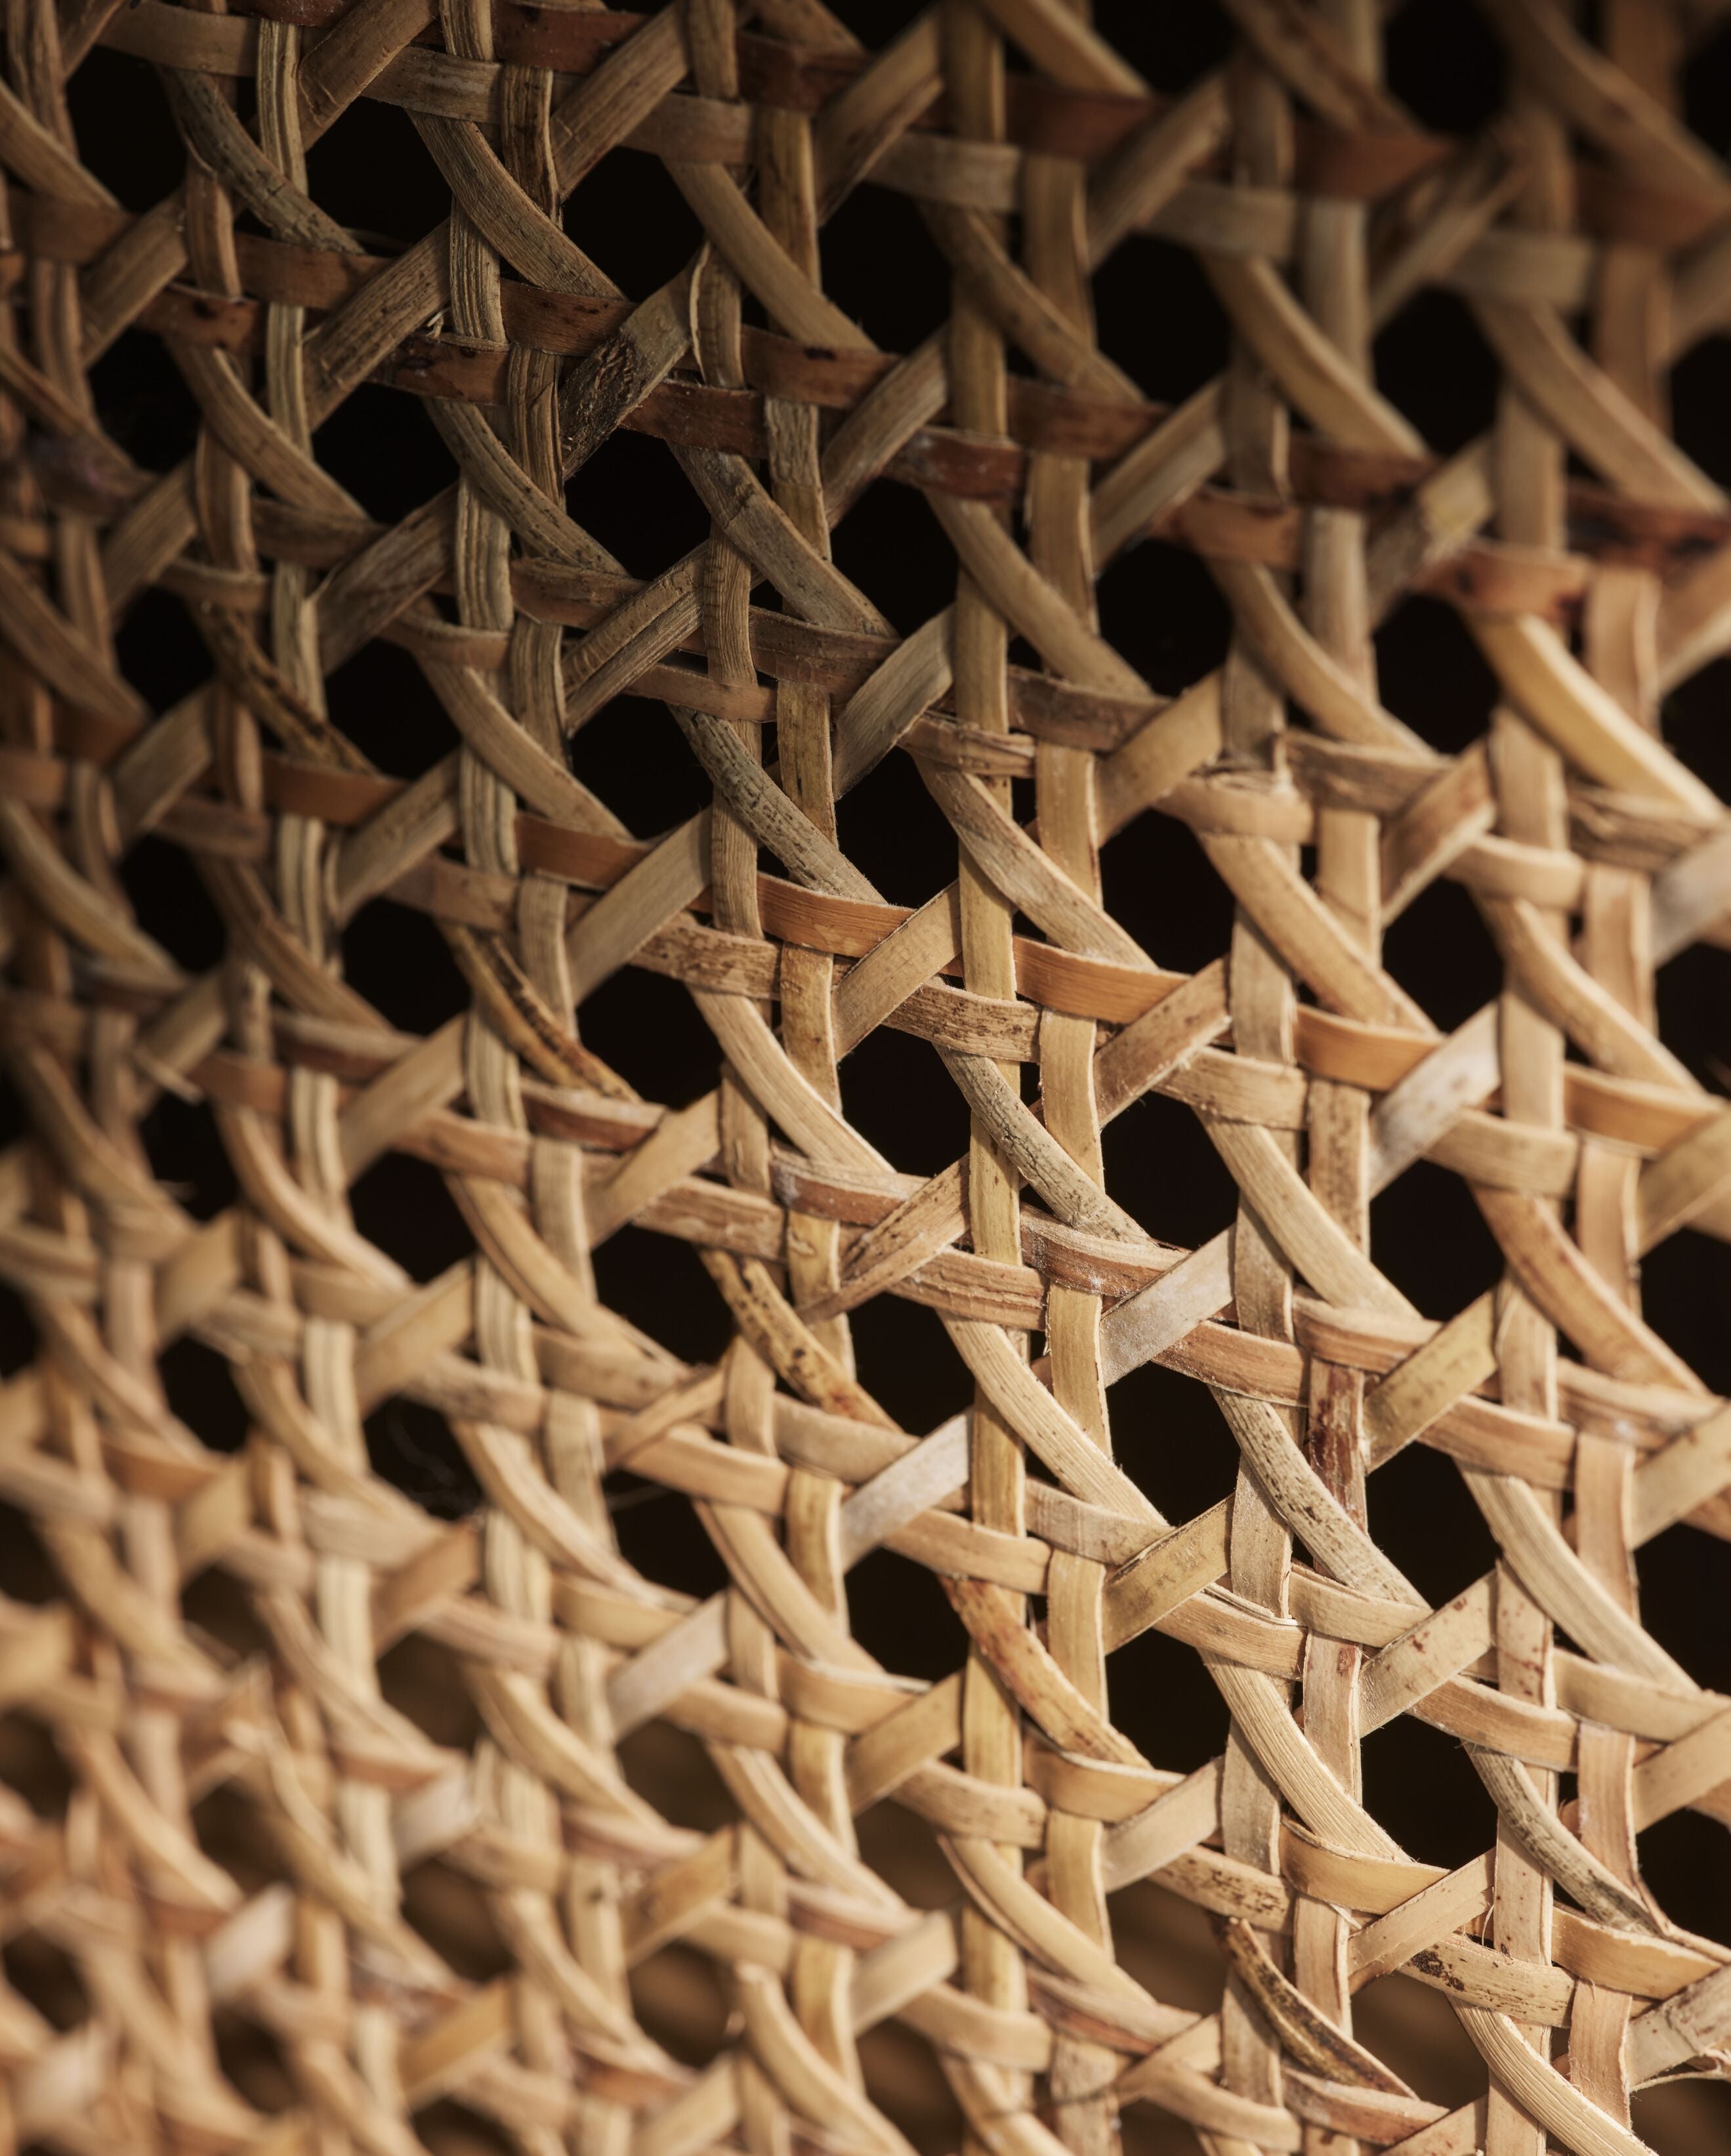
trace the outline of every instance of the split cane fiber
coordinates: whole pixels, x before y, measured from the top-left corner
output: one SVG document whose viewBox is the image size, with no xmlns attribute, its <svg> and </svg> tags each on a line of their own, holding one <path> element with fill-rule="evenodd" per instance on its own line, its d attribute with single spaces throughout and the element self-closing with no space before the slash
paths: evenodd
<svg viewBox="0 0 1731 2156">
<path fill-rule="evenodd" d="M 0 1391 L 0 2149 L 256 2156 L 1634 2156 L 1631 2094 L 1731 2070 L 1731 1953 L 1662 1907 L 1641 1870 L 1643 1833 L 1685 1811 L 1731 1824 L 1731 1703 L 1642 1624 L 1641 1552 L 1666 1532 L 1731 1537 L 1731 1413 L 1642 1306 L 1641 1260 L 1675 1237 L 1731 1239 L 1731 1113 L 1662 1037 L 1656 981 L 1683 954 L 1731 948 L 1731 813 L 1667 743 L 1662 706 L 1731 647 L 1731 505 L 1669 426 L 1674 364 L 1731 326 L 1731 173 L 1682 116 L 1708 0 L 1459 0 L 1459 33 L 1501 51 L 1502 109 L 1469 138 L 1423 127 L 1388 86 L 1379 0 L 1228 0 L 1230 57 L 1157 95 L 1104 0 L 940 0 L 887 40 L 817 0 L 677 0 L 643 16 L 509 0 L 7 0 L 0 162 L 1 1045 L 22 1133 L 3 1156 L 0 1265 L 28 1344 Z M 1174 408 L 1150 403 L 1095 323 L 1094 280 L 1156 246 L 1218 311 L 1223 368 Z M 1461 447 L 1427 439 L 1380 386 L 1373 341 L 1427 295 L 1447 294 L 1497 380 L 1488 429 Z M 1370 1235 L 1372 1200 L 1410 1173 L 1446 1178 L 1494 1239 L 1498 1276 L 1465 1306 L 1421 1310 Z M 1212 670 L 1157 686 L 1101 627 L 1100 580 L 1181 553 L 1229 623 Z M 1378 685 L 1381 625 L 1448 607 L 1493 685 L 1483 734 L 1447 753 Z M 1363 1764 L 1403 1718 L 1469 1768 L 1483 1846 L 1451 1868 L 1366 1801 Z M 943 279 L 947 314 L 914 349 L 884 348 L 827 290 L 898 276 L 894 253 L 842 261 L 842 211 L 893 196 Z M 443 220 L 391 241 L 318 200 L 316 146 L 412 127 Z M 582 521 L 582 473 L 619 429 L 673 477 L 702 535 L 622 563 Z M 122 55 L 183 176 L 155 205 L 122 206 L 67 85 Z M 901 630 L 831 536 L 886 491 L 942 546 L 945 588 Z M 1434 1607 L 1378 1539 L 1380 1471 L 1430 1458 L 1466 1510 Z M 1233 1196 L 1196 1245 L 1114 1188 L 1122 1116 L 1203 1158 Z M 1385 934 L 1446 886 L 1496 969 L 1463 1022 L 1385 958 Z M 1473 2092 L 1452 2104 L 1409 2084 L 1355 1999 L 1385 1978 L 1453 2014 Z M 959 1644 L 946 1674 L 909 1676 L 849 1626 L 859 1566 L 942 1597 Z M 352 398 L 413 412 L 431 480 L 405 514 L 330 467 Z M 393 1159 L 448 1192 L 464 1255 L 441 1270 L 379 1248 L 355 1194 Z M 1151 1631 L 1217 1695 L 1223 1748 L 1191 1772 L 1115 1657 Z M 965 1136 L 939 1172 L 912 1173 L 851 1058 L 883 1034 Z M 894 1299 L 929 1328 L 961 1406 L 892 1412 L 854 1336 Z M 423 1034 L 344 971 L 361 933 L 434 950 L 462 1008 Z M 341 670 L 382 646 L 439 743 L 415 769 L 346 724 Z M 1177 856 L 1223 945 L 1195 971 L 1106 902 Z M 1196 1912 L 1217 1973 L 1203 2009 L 1163 1996 L 1139 1941 L 1150 1894 Z M 652 173 L 688 232 L 658 286 L 584 191 Z M 146 353 L 193 423 L 155 464 L 111 411 L 105 355 Z M 1160 1510 L 1160 1414 L 1185 1394 L 1231 1493 L 1191 1517 Z M 851 835 L 914 802 L 949 847 L 943 876 L 886 891 Z M 585 1006 L 643 975 L 689 1030 L 645 1022 L 627 1082 Z M 192 1342 L 232 1380 L 239 1430 L 176 1412 L 165 1372 Z M 178 875 L 220 949 L 194 963 L 128 894 Z M 474 1502 L 443 1502 L 369 1439 L 431 1427 Z M 129 624 L 181 639 L 192 685 L 147 700 Z M 627 1239 L 666 1251 L 659 1306 L 599 1291 Z M 197 1204 L 161 1152 L 165 1115 L 201 1134 L 220 1201 Z M 725 1352 L 674 1353 L 700 1301 Z"/>
</svg>

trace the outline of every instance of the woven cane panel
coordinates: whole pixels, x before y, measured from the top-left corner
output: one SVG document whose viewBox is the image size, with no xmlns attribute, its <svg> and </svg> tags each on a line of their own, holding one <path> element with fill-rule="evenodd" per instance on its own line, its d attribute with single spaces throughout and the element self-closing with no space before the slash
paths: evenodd
<svg viewBox="0 0 1731 2156">
<path fill-rule="evenodd" d="M 682 0 L 644 15 L 478 0 L 8 0 L 1 104 L 0 595 L 5 1066 L 22 1116 L 1 1170 L 0 1265 L 18 1309 L 0 1403 L 0 2149 L 313 2156 L 910 2156 L 1636 2153 L 1680 2118 L 1703 2149 L 1731 2133 L 1710 2081 L 1731 2071 L 1731 1951 L 1699 1931 L 1731 1810 L 1723 1539 L 1731 1532 L 1723 1244 L 1731 1235 L 1731 1117 L 1723 1091 L 1731 819 L 1711 786 L 1731 632 L 1731 505 L 1678 410 L 1725 403 L 1731 173 L 1688 120 L 1725 68 L 1714 0 L 1424 0 L 1424 74 L 1467 54 L 1490 93 L 1457 125 L 1390 80 L 1409 18 L 1373 0 L 1233 0 L 1153 26 L 1133 1 L 951 0 L 889 21 L 816 0 Z"/>
</svg>

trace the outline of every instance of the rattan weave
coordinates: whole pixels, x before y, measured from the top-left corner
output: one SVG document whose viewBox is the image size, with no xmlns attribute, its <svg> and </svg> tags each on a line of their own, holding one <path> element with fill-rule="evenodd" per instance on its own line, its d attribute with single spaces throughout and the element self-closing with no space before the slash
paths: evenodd
<svg viewBox="0 0 1731 2156">
<path fill-rule="evenodd" d="M 1383 85 L 1379 0 L 1226 0 L 1235 50 L 1181 96 L 1156 96 L 1122 56 L 1136 0 L 942 0 L 877 49 L 816 0 L 679 0 L 644 17 L 510 0 L 8 0 L 0 150 L 1 1041 L 26 1134 L 4 1155 L 0 1264 L 33 1343 L 0 1392 L 0 2148 L 412 2156 L 418 2149 L 893 2156 L 947 2136 L 910 2110 L 898 2057 L 947 2082 L 949 2147 L 1631 2156 L 1631 2092 L 1731 2068 L 1731 1953 L 1667 1914 L 1642 1882 L 1638 1840 L 1683 1808 L 1731 1823 L 1731 1714 L 1642 1625 L 1637 1553 L 1666 1529 L 1731 1535 L 1731 1414 L 1642 1312 L 1640 1261 L 1680 1233 L 1731 1237 L 1731 1111 L 1657 1034 L 1655 972 L 1695 945 L 1731 945 L 1731 815 L 1665 742 L 1660 700 L 1731 647 L 1731 502 L 1671 437 L 1672 366 L 1731 321 L 1731 174 L 1679 117 L 1690 54 L 1718 9 L 1605 0 L 1586 28 L 1555 0 L 1460 0 L 1506 55 L 1503 111 L 1471 141 L 1422 129 Z M 1227 371 L 1174 409 L 1151 405 L 1093 326 L 1091 280 L 1124 249 L 1181 248 L 1231 326 Z M 949 316 L 919 348 L 880 351 L 826 291 L 826 223 L 858 190 L 889 190 L 949 268 Z M 1416 295 L 1452 294 L 1500 380 L 1492 429 L 1445 459 L 1380 390 L 1370 343 Z M 1160 695 L 1099 630 L 1095 586 L 1121 557 L 1134 589 L 1139 543 L 1189 551 L 1230 608 L 1218 670 Z M 1107 1389 L 1151 1361 L 1207 1389 L 1237 1486 L 1180 1521 L 1114 1460 Z M 1503 1259 L 1499 1284 L 1421 1313 L 1372 1245 L 1370 1204 L 1421 1160 L 1467 1188 Z M 390 106 L 407 113 L 448 190 L 448 217 L 392 253 L 309 192 L 307 151 Z M 1373 632 L 1418 593 L 1454 610 L 1498 687 L 1488 732 L 1442 753 L 1380 697 Z M 709 519 L 709 536 L 630 578 L 566 506 L 566 482 L 617 428 L 674 460 Z M 125 209 L 69 121 L 64 86 L 99 46 L 149 64 L 186 150 L 183 184 L 142 213 Z M 1412 1717 L 1462 1748 L 1483 1789 L 1487 1847 L 1447 1870 L 1364 1800 L 1360 1754 Z M 1374 1472 L 1411 1445 L 1445 1455 L 1495 1540 L 1433 1609 L 1378 1541 Z M 584 1004 L 622 968 L 688 991 L 721 1076 L 696 1099 L 629 1086 L 581 1038 Z M 1239 1194 L 1199 1248 L 1103 1168 L 1102 1131 L 1148 1096 L 1178 1103 Z M 417 400 L 458 477 L 387 521 L 320 462 L 320 429 L 365 384 Z M 671 711 L 713 805 L 646 836 L 581 776 L 571 737 L 615 722 L 614 698 Z M 568 236 L 562 209 L 604 160 L 658 160 L 689 208 L 697 249 L 661 290 Z M 927 1043 L 920 1082 L 969 1116 L 965 1158 L 924 1178 L 856 1127 L 849 1054 L 880 1028 Z M 899 637 L 829 534 L 870 490 L 901 489 L 955 562 L 953 601 Z M 648 1233 L 694 1247 L 729 1316 L 729 1346 L 702 1367 L 597 1293 L 591 1256 Z M 326 681 L 377 639 L 412 666 L 458 746 L 407 779 L 375 765 L 331 716 Z M 1353 1994 L 1393 1972 L 1444 1995 L 1476 2054 L 1478 2095 L 1452 2107 L 1417 2092 L 1355 2030 Z M 363 915 L 433 924 L 466 982 L 467 1008 L 423 1039 L 345 983 L 344 937 Z M 885 1667 L 849 1630 L 848 1575 L 872 1558 L 936 1578 L 965 1629 L 964 1666 L 937 1682 Z M 848 1317 L 874 1297 L 920 1305 L 971 1390 L 971 1408 L 900 1427 L 856 1369 Z M 1432 1021 L 1432 983 L 1383 963 L 1381 939 L 1440 879 L 1464 889 L 1499 966 L 1501 990 L 1452 1029 Z M 1161 1707 L 1113 1716 L 1113 1656 L 1154 1628 L 1201 1658 L 1231 1716 L 1223 1753 L 1180 1774 L 1160 1744 Z M 1230 945 L 1193 973 L 1102 901 L 1102 856 L 1124 890 L 1180 843 L 1231 897 Z M 429 1280 L 355 1224 L 350 1190 L 387 1154 L 436 1169 L 471 1254 Z M 123 447 L 90 372 L 125 333 L 166 355 L 197 408 L 186 460 L 150 470 Z M 1156 1994 L 1117 1925 L 1138 1881 L 1206 1912 L 1227 1972 L 1211 2010 Z M 437 1411 L 483 1493 L 468 1516 L 442 1517 L 369 1463 L 367 1419 L 397 1400 Z M 136 920 L 121 873 L 141 841 L 189 860 L 222 920 L 221 963 L 192 968 Z M 954 829 L 945 888 L 884 893 L 837 835 L 922 792 Z M 617 1498 L 657 1491 L 701 1524 L 727 1584 L 648 1578 L 620 1552 Z M 151 710 L 116 654 L 141 601 L 166 595 L 202 644 L 207 680 Z M 154 1156 L 156 1105 L 177 1097 L 221 1136 L 233 1201 L 203 1217 Z M 161 1373 L 177 1342 L 223 1357 L 244 1405 L 238 1449 L 173 1412 Z M 658 1728 L 707 1757 L 726 1817 L 692 1826 L 641 1740 Z M 915 1907 L 856 1834 L 881 1805 L 948 1868 Z M 679 1985 L 707 1970 L 721 2005 L 705 2056 L 677 2042 Z M 450 1683 L 399 1681 L 403 1648 Z"/>
</svg>

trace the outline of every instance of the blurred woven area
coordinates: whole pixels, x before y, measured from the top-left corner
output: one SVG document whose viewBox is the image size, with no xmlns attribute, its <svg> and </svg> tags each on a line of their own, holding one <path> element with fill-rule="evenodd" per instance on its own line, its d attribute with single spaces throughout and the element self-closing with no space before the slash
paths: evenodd
<svg viewBox="0 0 1731 2156">
<path fill-rule="evenodd" d="M 1427 66 L 1486 54 L 1488 110 L 1448 132 L 1388 85 L 1404 11 L 1375 0 L 1224 0 L 1181 87 L 1150 87 L 1135 0 L 940 0 L 918 14 L 807 0 L 678 0 L 644 15 L 506 0 L 6 0 L 0 228 L 0 1042 L 18 1131 L 0 1159 L 0 1270 L 16 1303 L 0 1402 L 0 2151 L 273 2156 L 1113 2155 L 1624 2155 L 1731 2134 L 1731 1951 L 1701 1929 L 1731 1811 L 1726 1321 L 1677 1322 L 1731 1240 L 1731 1115 L 1723 1095 L 1731 820 L 1675 716 L 1731 646 L 1731 500 L 1672 430 L 1673 374 L 1731 326 L 1731 172 L 1687 121 L 1725 61 L 1718 0 L 1424 0 Z M 1390 657 L 1413 620 L 1456 639 L 1441 675 Z M 1457 439 L 1427 434 L 1461 373 L 1483 412 Z M 414 168 L 436 213 L 387 237 Z M 1677 1580 L 1705 1581 L 1682 1626 L 1652 1615 Z M 1437 1287 L 1458 1238 L 1484 1260 L 1468 1288 Z M 910 612 L 909 566 L 936 552 L 941 590 Z M 1208 358 L 1159 402 L 1160 355 Z"/>
</svg>

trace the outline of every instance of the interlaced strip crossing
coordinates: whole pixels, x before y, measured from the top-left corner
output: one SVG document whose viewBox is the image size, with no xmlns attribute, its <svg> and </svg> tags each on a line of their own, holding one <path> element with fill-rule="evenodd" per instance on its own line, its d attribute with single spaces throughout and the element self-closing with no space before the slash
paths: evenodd
<svg viewBox="0 0 1731 2156">
<path fill-rule="evenodd" d="M 407 2156 L 461 2143 L 598 2156 L 900 2156 L 910 2143 L 865 2033 L 894 2022 L 927 2049 L 970 2152 L 1106 2156 L 1139 2107 L 1191 2129 L 1210 2155 L 1631 2156 L 1632 2092 L 1731 2067 L 1731 1951 L 1680 1926 L 1643 1882 L 1640 1836 L 1685 1807 L 1731 1825 L 1731 1700 L 1701 1687 L 1640 1618 L 1638 1552 L 1677 1523 L 1731 1537 L 1731 1415 L 1642 1312 L 1642 1255 L 1680 1232 L 1731 1237 L 1731 1111 L 1657 1036 L 1655 976 L 1698 945 L 1731 947 L 1731 814 L 1665 743 L 1662 699 L 1731 647 L 1731 506 L 1667 425 L 1671 367 L 1731 321 L 1731 174 L 1679 118 L 1684 69 L 1713 8 L 1603 0 L 1590 42 L 1558 0 L 1475 0 L 1508 67 L 1507 108 L 1478 139 L 1427 132 L 1384 85 L 1380 0 L 1225 0 L 1237 49 L 1175 98 L 1156 96 L 1076 0 L 941 0 L 879 50 L 815 0 L 677 0 L 647 16 L 513 0 L 8 0 L 0 159 L 4 1060 L 28 1133 L 0 1160 L 0 1272 L 23 1298 L 31 1356 L 0 1386 L 0 1496 L 28 1548 L 0 1587 L 0 2142 L 6 2148 Z M 1226 370 L 1174 409 L 1154 405 L 1095 338 L 1091 279 L 1150 235 L 1193 256 L 1231 329 Z M 880 350 L 824 290 L 825 223 L 857 189 L 893 191 L 948 267 L 948 321 L 906 354 Z M 1154 537 L 1203 562 L 1231 610 L 1218 671 L 1159 696 L 1099 630 L 1095 586 L 1109 563 Z M 1421 1312 L 1379 1268 L 1370 1204 L 1418 1162 L 1462 1178 L 1502 1250 L 1500 1284 L 1461 1309 Z M 1371 340 L 1416 294 L 1446 290 L 1498 370 L 1495 420 L 1465 449 L 1436 454 L 1375 380 Z M 1447 756 L 1379 694 L 1373 633 L 1416 593 L 1456 608 L 1499 688 L 1488 735 Z M 449 192 L 447 220 L 395 253 L 309 192 L 308 151 L 339 121 L 407 114 Z M 1210 1389 L 1230 1497 L 1175 1522 L 1114 1460 L 1109 1389 L 1153 1362 Z M 1494 1540 L 1495 1567 L 1432 1609 L 1375 1540 L 1375 1471 L 1415 1444 L 1448 1455 Z M 98 47 L 150 62 L 185 148 L 185 177 L 141 214 L 80 161 L 64 85 Z M 622 968 L 683 984 L 720 1056 L 714 1090 L 677 1109 L 638 1096 L 580 1033 L 585 999 Z M 1445 1870 L 1365 1804 L 1360 1748 L 1409 1715 L 1464 1748 L 1494 1842 Z M 647 582 L 574 518 L 565 487 L 619 429 L 677 460 L 709 533 Z M 1238 1201 L 1193 1250 L 1110 1188 L 1102 1132 L 1153 1092 L 1191 1113 Z M 1191 973 L 1165 968 L 1106 907 L 1100 856 L 1175 843 L 1182 823 L 1235 909 L 1229 947 Z M 454 483 L 379 521 L 320 461 L 320 429 L 363 384 L 412 393 L 456 467 Z M 572 771 L 566 747 L 627 695 L 664 705 L 711 805 L 641 837 Z M 849 1055 L 878 1028 L 927 1041 L 925 1083 L 960 1096 L 967 1147 L 942 1172 L 904 1173 L 849 1122 Z M 596 1290 L 591 1254 L 630 1227 L 699 1252 L 731 1320 L 713 1367 L 684 1363 Z M 912 490 L 955 562 L 953 597 L 910 634 L 841 572 L 829 536 L 869 488 Z M 914 771 L 955 835 L 955 880 L 913 907 L 891 903 L 842 849 L 836 805 L 889 759 Z M 346 983 L 343 937 L 364 908 L 414 908 L 437 924 L 469 992 L 463 1014 L 415 1038 Z M 628 261 L 591 259 L 563 207 L 615 152 L 658 161 L 699 237 L 686 265 L 645 292 Z M 1114 1721 L 1112 1655 L 1157 1629 L 1205 1664 L 1231 1717 L 1223 1753 L 1191 1773 Z M 1462 886 L 1501 966 L 1498 997 L 1451 1032 L 1383 961 L 1383 933 L 1439 878 Z M 335 721 L 325 682 L 376 639 L 417 669 L 461 745 L 406 781 L 377 767 Z M 902 1429 L 857 1373 L 849 1317 L 873 1297 L 922 1304 L 942 1324 L 973 1405 L 936 1428 Z M 1442 1992 L 1482 2061 L 1481 2094 L 1452 2110 L 1418 2093 L 1354 2030 L 1355 1995 L 1401 1971 Z M 940 1682 L 883 1667 L 852 1635 L 848 1573 L 879 1550 L 940 1581 L 966 1631 L 965 1665 Z M 1200 1906 L 1229 1971 L 1216 2010 L 1155 1996 L 1114 1950 L 1113 1896 L 1140 1881 Z M 425 1282 L 356 1225 L 350 1193 L 387 1153 L 431 1163 L 458 1208 L 473 1255 Z M 158 340 L 197 405 L 196 451 L 145 470 L 115 438 L 90 371 L 125 334 Z M 141 839 L 178 850 L 220 915 L 225 954 L 197 975 L 136 921 L 120 870 Z M 452 1521 L 369 1462 L 365 1424 L 393 1400 L 443 1416 L 484 1495 Z M 706 1599 L 649 1580 L 621 1554 L 615 1477 L 675 1494 L 725 1566 Z M 202 1104 L 233 1169 L 236 1198 L 213 1218 L 159 1176 L 140 1132 L 165 1095 Z M 207 679 L 154 711 L 116 657 L 116 636 L 143 595 L 169 595 L 207 654 Z M 661 1723 L 701 1743 L 731 1819 L 708 1833 L 668 1823 L 628 1741 Z M 862 1855 L 855 1821 L 883 1799 L 925 1823 L 949 1861 L 948 1899 L 914 1907 Z M 479 1734 L 467 1750 L 424 1728 L 381 1681 L 394 1647 L 418 1638 L 459 1673 Z M 663 1950 L 713 1968 L 725 2031 L 698 2065 L 651 2034 Z M 226 1358 L 248 1423 L 238 1451 L 171 1410 L 160 1365 L 177 1342 Z M 430 1869 L 466 1892 L 489 1943 L 465 1961 L 418 1891 Z M 245 1643 L 198 1618 L 214 1582 L 249 1616 Z"/>
</svg>

